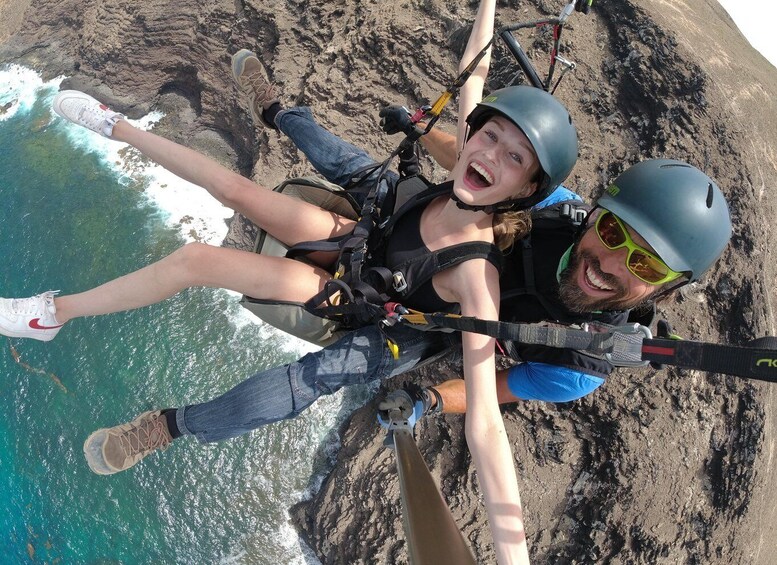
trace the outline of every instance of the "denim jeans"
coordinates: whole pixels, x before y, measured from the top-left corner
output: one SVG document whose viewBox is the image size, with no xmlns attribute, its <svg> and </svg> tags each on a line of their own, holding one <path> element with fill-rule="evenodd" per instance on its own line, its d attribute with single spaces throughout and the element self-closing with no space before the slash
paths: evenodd
<svg viewBox="0 0 777 565">
<path fill-rule="evenodd" d="M 281 132 L 287 135 L 291 140 L 303 153 L 318 172 L 329 181 L 340 186 L 347 187 L 356 173 L 361 170 L 377 163 L 367 152 L 339 138 L 318 124 L 307 107 L 296 107 L 280 111 L 275 118 L 275 123 Z M 386 175 L 390 185 L 396 184 L 399 177 L 395 172 L 387 171 Z M 377 171 L 364 179 L 362 183 L 372 185 L 377 180 Z"/>
<path fill-rule="evenodd" d="M 396 360 L 386 345 L 386 336 L 374 325 L 350 332 L 333 344 L 319 351 L 307 354 L 294 363 L 260 372 L 239 384 L 219 397 L 205 403 L 186 406 L 177 410 L 176 423 L 183 435 L 195 435 L 201 443 L 214 442 L 242 435 L 259 427 L 280 420 L 294 418 L 321 396 L 331 394 L 345 386 L 365 383 L 398 375 L 410 370 L 421 361 L 448 350 L 457 343 L 458 334 L 428 332 L 400 326 L 384 329 L 385 334 L 399 345 L 399 356 Z"/>
</svg>

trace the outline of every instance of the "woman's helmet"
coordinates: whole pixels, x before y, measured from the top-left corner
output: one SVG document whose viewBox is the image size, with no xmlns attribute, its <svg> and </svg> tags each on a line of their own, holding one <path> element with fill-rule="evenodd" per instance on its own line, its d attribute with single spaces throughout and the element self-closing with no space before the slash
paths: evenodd
<svg viewBox="0 0 777 565">
<path fill-rule="evenodd" d="M 470 136 L 484 125 L 486 121 L 496 115 L 505 117 L 518 127 L 528 138 L 537 156 L 542 172 L 542 177 L 537 190 L 533 195 L 523 198 L 506 201 L 498 204 L 499 209 L 526 209 L 541 201 L 556 189 L 568 176 L 577 160 L 578 148 L 576 129 L 566 108 L 551 95 L 542 89 L 523 85 L 508 87 L 495 91 L 483 99 L 469 115 L 466 120 L 470 127 Z"/>
<path fill-rule="evenodd" d="M 687 273 L 691 282 L 697 280 L 720 256 L 731 237 L 732 229 L 728 206 L 721 191 L 714 181 L 700 170 L 682 161 L 663 159 L 655 159 L 638 163 L 619 175 L 597 202 L 598 206 L 610 211 L 620 218 L 637 232 L 672 270 Z"/>
</svg>

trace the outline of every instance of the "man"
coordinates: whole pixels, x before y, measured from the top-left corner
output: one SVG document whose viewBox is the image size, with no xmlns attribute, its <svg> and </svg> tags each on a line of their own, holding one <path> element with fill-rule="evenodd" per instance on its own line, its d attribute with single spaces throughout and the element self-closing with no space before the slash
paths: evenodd
<svg viewBox="0 0 777 565">
<path fill-rule="evenodd" d="M 728 208 L 719 187 L 705 174 L 684 162 L 653 159 L 633 166 L 615 180 L 579 230 L 540 221 L 508 256 L 502 278 L 501 320 L 527 323 L 547 321 L 574 323 L 599 321 L 616 325 L 625 322 L 629 310 L 696 280 L 719 257 L 732 234 Z M 350 332 L 337 342 L 288 365 L 260 372 L 212 401 L 177 409 L 146 412 L 130 423 L 96 431 L 85 442 L 84 451 L 91 469 L 100 475 L 123 471 L 182 435 L 195 435 L 202 443 L 232 438 L 274 421 L 295 417 L 323 394 L 331 394 L 342 387 L 395 376 L 454 345 L 457 336 L 399 326 L 390 329 L 392 339 L 401 346 L 398 360 L 386 351 L 384 331 L 372 326 Z M 346 184 L 355 171 L 375 162 L 363 151 L 342 141 L 316 124 L 307 109 L 282 109 L 259 61 L 251 53 L 240 52 L 232 59 L 236 82 L 247 92 L 255 121 L 285 132 L 329 181 Z M 499 402 L 523 400 L 570 401 L 589 393 L 601 385 L 613 367 L 608 363 L 573 350 L 511 344 L 511 354 L 524 362 L 497 376 Z M 466 411 L 463 381 L 454 380 L 418 393 L 424 407 L 449 412 Z M 433 154 L 445 156 L 456 146 L 440 131 L 424 141 Z M 562 186 L 540 205 L 548 206 L 560 200 L 581 200 Z"/>
</svg>

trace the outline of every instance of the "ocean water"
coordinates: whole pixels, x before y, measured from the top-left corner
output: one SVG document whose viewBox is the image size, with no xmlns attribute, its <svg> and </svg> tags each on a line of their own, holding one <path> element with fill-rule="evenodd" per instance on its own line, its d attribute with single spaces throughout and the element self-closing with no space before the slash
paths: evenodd
<svg viewBox="0 0 777 565">
<path fill-rule="evenodd" d="M 150 457 L 131 471 L 108 477 L 92 475 L 83 458 L 82 443 L 94 429 L 124 422 L 145 410 L 202 401 L 216 396 L 255 372 L 294 359 L 304 347 L 287 336 L 263 326 L 238 306 L 236 296 L 220 290 L 193 289 L 161 304 L 131 312 L 73 321 L 50 343 L 0 337 L 0 563 L 315 563 L 289 523 L 286 509 L 316 488 L 332 454 L 333 430 L 352 402 L 339 395 L 323 400 L 296 421 L 275 424 L 235 440 L 204 446 L 190 438 L 176 441 L 167 452 Z M 123 146 L 63 122 L 49 108 L 61 78 L 45 83 L 30 69 L 0 65 L 0 233 L 0 296 L 27 296 L 47 290 L 81 291 L 159 259 L 194 236 L 217 244 L 226 231 L 224 218 L 230 215 L 201 190 L 167 175 L 155 167 L 137 167 L 137 158 Z M 151 115 L 137 123 L 146 128 L 161 116 Z"/>
</svg>

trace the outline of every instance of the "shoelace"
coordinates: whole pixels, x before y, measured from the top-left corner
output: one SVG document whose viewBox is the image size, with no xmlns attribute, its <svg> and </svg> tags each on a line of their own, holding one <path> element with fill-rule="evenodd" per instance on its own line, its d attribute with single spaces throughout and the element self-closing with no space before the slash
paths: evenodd
<svg viewBox="0 0 777 565">
<path fill-rule="evenodd" d="M 119 436 L 120 445 L 126 457 L 133 458 L 139 455 L 144 455 L 158 449 L 164 450 L 170 445 L 171 441 L 168 434 L 164 431 L 164 426 L 161 420 L 162 416 L 156 416 L 152 421 L 142 424 L 135 429 L 126 431 L 125 433 Z"/>
<path fill-rule="evenodd" d="M 246 81 L 250 88 L 250 89 L 254 94 L 257 101 L 262 103 L 267 100 L 275 97 L 274 86 L 265 79 L 261 71 L 257 71 L 246 76 Z"/>
<path fill-rule="evenodd" d="M 46 312 L 46 299 L 38 296 L 21 299 L 13 299 L 11 302 L 11 310 L 14 315 L 44 315 Z"/>
<path fill-rule="evenodd" d="M 102 109 L 96 110 L 90 106 L 84 106 L 79 114 L 78 119 L 91 129 L 102 127 L 102 125 L 105 120 L 105 113 Z"/>
</svg>

